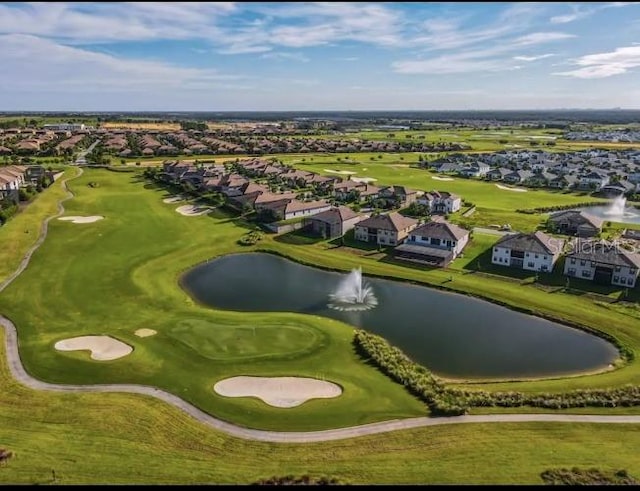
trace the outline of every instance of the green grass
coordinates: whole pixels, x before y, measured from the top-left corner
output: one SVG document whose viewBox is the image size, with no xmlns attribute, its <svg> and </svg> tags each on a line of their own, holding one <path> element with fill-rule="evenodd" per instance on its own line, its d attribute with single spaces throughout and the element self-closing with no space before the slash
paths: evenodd
<svg viewBox="0 0 640 491">
<path fill-rule="evenodd" d="M 482 484 L 540 484 L 539 473 L 552 466 L 596 466 L 602 469 L 626 468 L 632 475 L 640 473 L 637 451 L 640 445 L 640 425 L 568 424 L 559 423 L 485 424 L 456 425 L 408 430 L 346 440 L 313 444 L 272 444 L 240 440 L 209 429 L 174 407 L 149 397 L 120 394 L 62 394 L 32 391 L 16 383 L 9 375 L 4 352 L 4 335 L 0 333 L 0 446 L 14 452 L 14 457 L 0 468 L 0 484 L 49 484 L 54 482 L 58 484 L 176 484 L 217 483 L 245 484 L 274 475 L 328 475 L 353 484 L 379 483 Z"/>
<path fill-rule="evenodd" d="M 209 258 L 242 249 L 235 243 L 248 229 L 220 210 L 202 217 L 183 217 L 174 211 L 177 206 L 162 203 L 167 192 L 150 189 L 134 175 L 87 168 L 84 175 L 69 185 L 77 197 L 66 204 L 66 215 L 103 215 L 105 219 L 92 224 L 80 225 L 53 219 L 46 242 L 33 256 L 30 266 L 0 297 L 0 310 L 17 324 L 24 365 L 33 376 L 52 382 L 79 383 L 134 383 L 159 386 L 221 418 L 248 426 L 275 429 L 320 429 L 426 414 L 425 406 L 372 367 L 362 363 L 351 347 L 352 328 L 339 322 L 292 313 L 240 313 L 216 311 L 196 304 L 178 284 L 178 274 Z M 226 398 L 213 393 L 214 382 L 231 376 L 252 374 L 321 377 L 343 386 L 344 394 L 335 400 L 313 400 L 285 412 L 252 398 Z M 61 339 L 90 334 L 109 334 L 134 347 L 132 355 L 110 362 L 91 361 L 87 352 L 57 352 L 52 346 Z M 152 328 L 159 334 L 141 339 L 133 333 L 140 328 Z M 90 181 L 99 182 L 99 188 L 88 187 Z"/>
<path fill-rule="evenodd" d="M 465 144 L 471 148 L 465 152 L 513 150 L 542 150 L 551 152 L 583 150 L 589 148 L 638 148 L 640 144 L 636 143 L 618 143 L 587 141 L 570 141 L 562 138 L 563 130 L 555 129 L 545 129 L 519 128 L 515 127 L 485 130 L 465 128 L 456 129 L 448 128 L 433 130 L 399 130 L 377 131 L 367 130 L 353 133 L 331 134 L 308 136 L 300 136 L 300 138 L 317 138 L 333 140 L 344 140 L 355 139 L 373 141 L 388 141 L 422 143 L 451 143 L 455 142 Z M 554 141 L 556 145 L 545 145 L 550 141 Z"/>
<path fill-rule="evenodd" d="M 350 483 L 541 484 L 540 473 L 551 467 L 596 467 L 609 472 L 625 467 L 632 475 L 639 475 L 640 425 L 538 423 L 457 425 L 409 430 L 348 440 L 304 445 L 266 444 L 239 440 L 211 430 L 173 407 L 149 397 L 120 394 L 59 394 L 27 390 L 10 377 L 5 360 L 4 337 L 0 332 L 0 445 L 16 455 L 0 469 L 0 483 L 53 483 L 75 484 L 92 483 L 246 483 L 274 475 L 328 475 Z M 148 369 L 167 377 L 177 367 L 163 347 L 180 320 L 192 319 L 182 334 L 181 343 L 193 345 L 212 320 L 240 330 L 246 338 L 247 315 L 227 315 L 198 307 L 175 285 L 176 273 L 220 250 L 246 231 L 241 223 L 217 213 L 211 217 L 180 217 L 170 205 L 160 204 L 164 194 L 129 181 L 129 175 L 87 169 L 87 175 L 72 184 L 79 197 L 67 202 L 67 214 L 105 214 L 106 220 L 85 226 L 53 221 L 51 234 L 22 278 L 0 296 L 0 312 L 32 311 L 12 315 L 18 326 L 23 354 L 44 345 L 43 359 L 29 359 L 41 376 L 40 362 L 55 368 L 58 364 L 90 371 L 86 376 L 62 371 L 63 375 L 99 382 L 101 378 L 115 381 L 113 369 L 124 361 L 97 363 L 52 352 L 50 344 L 59 337 L 100 328 L 136 345 L 135 355 L 143 358 Z M 545 294 L 529 286 L 515 288 L 511 282 L 476 278 L 463 270 L 425 271 L 380 262 L 357 255 L 365 271 L 435 284 L 454 272 L 453 287 L 476 294 L 493 295 L 536 307 L 538 302 L 556 309 L 573 299 L 568 315 L 574 320 L 593 317 L 592 322 L 636 343 L 638 320 L 636 309 L 614 305 L 603 306 L 582 298 Z M 343 353 L 341 359 L 329 358 L 360 381 L 375 383 L 376 394 L 366 394 L 366 401 L 354 403 L 350 411 L 376 412 L 385 397 L 412 405 L 402 392 L 393 392 L 373 369 L 358 367 L 349 350 L 350 330 L 332 321 L 301 316 L 255 316 L 264 326 L 283 320 L 309 332 L 325 332 Z M 324 251 L 330 244 L 316 241 L 297 245 L 274 238 L 265 241 L 269 248 L 304 261 L 347 270 L 355 255 L 343 250 Z M 556 386 L 611 384 L 638 379 L 636 364 L 601 376 L 542 382 Z M 0 262 L 8 271 L 16 268 L 20 250 L 1 248 Z M 180 363 L 191 369 L 195 351 L 192 347 L 182 348 L 171 338 L 171 350 L 181 350 Z M 55 212 L 52 188 L 41 195 L 44 216 Z M 15 218 L 16 227 L 3 236 L 3 245 L 18 237 L 26 212 Z M 217 346 L 226 346 L 225 339 L 203 342 L 200 352 L 221 354 Z M 158 329 L 158 335 L 148 338 L 134 338 L 131 333 L 142 326 Z M 101 183 L 99 189 L 85 186 L 90 179 Z M 472 246 L 467 255 L 481 253 L 482 246 Z M 122 371 L 141 369 L 137 361 Z M 256 363 L 257 373 L 269 365 Z M 155 227 L 162 230 L 163 240 L 159 240 Z M 478 244 L 490 238 L 477 235 Z M 83 268 L 91 280 L 81 278 Z M 154 357 L 156 350 L 168 358 Z"/>
<path fill-rule="evenodd" d="M 46 217 L 56 212 L 56 203 L 67 195 L 62 186 L 62 180 L 75 175 L 78 169 L 68 169 L 64 175 L 45 191 L 39 194 L 17 215 L 8 221 L 5 225 L 0 227 L 0 241 L 2 252 L 2 260 L 0 260 L 0 279 L 5 278 L 16 269 L 21 258 L 26 250 L 37 241 L 42 223 Z"/>
</svg>

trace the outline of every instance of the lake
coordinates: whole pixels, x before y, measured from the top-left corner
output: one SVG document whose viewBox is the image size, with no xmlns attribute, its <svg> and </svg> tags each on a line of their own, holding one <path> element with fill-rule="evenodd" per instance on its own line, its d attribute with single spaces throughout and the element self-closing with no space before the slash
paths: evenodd
<svg viewBox="0 0 640 491">
<path fill-rule="evenodd" d="M 402 350 L 414 360 L 441 376 L 453 378 L 514 378 L 559 376 L 605 368 L 618 357 L 618 351 L 611 343 L 591 334 L 537 317 L 520 313 L 480 299 L 401 282 L 364 277 L 379 302 L 372 310 L 354 312 L 335 310 L 329 307 L 329 297 L 348 274 L 330 272 L 300 264 L 274 255 L 262 253 L 231 254 L 196 267 L 181 277 L 181 284 L 197 301 L 217 309 L 240 311 L 282 311 L 317 315 L 335 319 L 380 335 Z"/>
</svg>

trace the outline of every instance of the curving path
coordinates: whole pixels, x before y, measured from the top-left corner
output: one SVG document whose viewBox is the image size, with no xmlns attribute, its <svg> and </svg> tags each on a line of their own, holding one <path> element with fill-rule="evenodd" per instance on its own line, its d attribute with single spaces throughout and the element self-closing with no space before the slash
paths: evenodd
<svg viewBox="0 0 640 491">
<path fill-rule="evenodd" d="M 337 440 L 419 427 L 467 423 L 553 422 L 594 423 L 629 423 L 640 424 L 640 415 L 619 415 L 614 416 L 598 415 L 542 414 L 517 414 L 471 415 L 438 418 L 422 417 L 394 420 L 336 429 L 305 432 L 284 432 L 257 430 L 238 426 L 215 418 L 182 399 L 163 390 L 150 386 L 126 384 L 80 385 L 54 384 L 41 381 L 30 376 L 26 371 L 20 360 L 17 331 L 14 324 L 4 316 L 0 315 L 0 323 L 5 331 L 5 336 L 7 360 L 11 374 L 18 381 L 29 388 L 37 390 L 75 393 L 84 392 L 110 392 L 131 393 L 151 396 L 173 405 L 206 425 L 235 437 L 257 441 L 285 443 L 304 443 Z M 43 223 L 40 237 L 25 255 L 17 270 L 0 285 L 0 292 L 6 288 L 27 266 L 33 253 L 46 239 L 48 221 L 64 213 L 63 202 L 74 196 L 67 188 L 67 180 L 81 176 L 81 172 L 72 178 L 67 179 L 62 183 L 70 195 L 58 203 L 58 213 L 46 219 Z"/>
</svg>

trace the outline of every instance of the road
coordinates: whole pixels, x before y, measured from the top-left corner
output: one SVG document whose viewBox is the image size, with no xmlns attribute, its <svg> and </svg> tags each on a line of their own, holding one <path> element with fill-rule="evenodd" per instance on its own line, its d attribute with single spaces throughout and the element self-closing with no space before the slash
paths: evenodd
<svg viewBox="0 0 640 491">
<path fill-rule="evenodd" d="M 99 142 L 101 140 L 97 139 L 87 148 L 87 149 L 80 153 L 78 155 L 75 162 L 75 165 L 84 165 L 86 164 L 86 160 L 85 158 L 87 154 L 91 153 L 91 152 Z"/>
<path fill-rule="evenodd" d="M 17 331 L 14 324 L 7 318 L 0 314 L 0 325 L 4 328 L 7 359 L 11 375 L 20 383 L 34 390 L 74 393 L 85 392 L 112 392 L 140 394 L 157 398 L 180 409 L 192 417 L 214 429 L 238 438 L 256 441 L 280 443 L 301 443 L 320 442 L 344 439 L 414 428 L 452 424 L 485 423 L 543 422 L 623 424 L 640 424 L 640 415 L 612 415 L 524 414 L 467 415 L 451 417 L 420 417 L 394 420 L 329 430 L 302 432 L 272 431 L 259 430 L 238 426 L 211 416 L 181 398 L 156 387 L 130 384 L 71 385 L 49 383 L 36 379 L 26 372 L 19 355 Z M 16 271 L 0 284 L 0 293 L 25 270 L 33 253 L 44 241 L 47 234 L 49 221 L 64 213 L 63 202 L 73 197 L 67 186 L 67 178 L 63 184 L 69 195 L 58 203 L 58 212 L 44 221 L 40 236 L 34 245 L 28 250 Z"/>
</svg>

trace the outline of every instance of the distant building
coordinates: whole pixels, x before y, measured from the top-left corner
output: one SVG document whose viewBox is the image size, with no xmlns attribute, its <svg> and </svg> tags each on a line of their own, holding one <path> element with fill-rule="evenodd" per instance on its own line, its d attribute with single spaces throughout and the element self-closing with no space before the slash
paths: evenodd
<svg viewBox="0 0 640 491">
<path fill-rule="evenodd" d="M 86 129 L 86 124 L 64 123 L 57 123 L 55 124 L 47 124 L 43 125 L 44 130 L 61 131 L 81 131 Z"/>
</svg>

